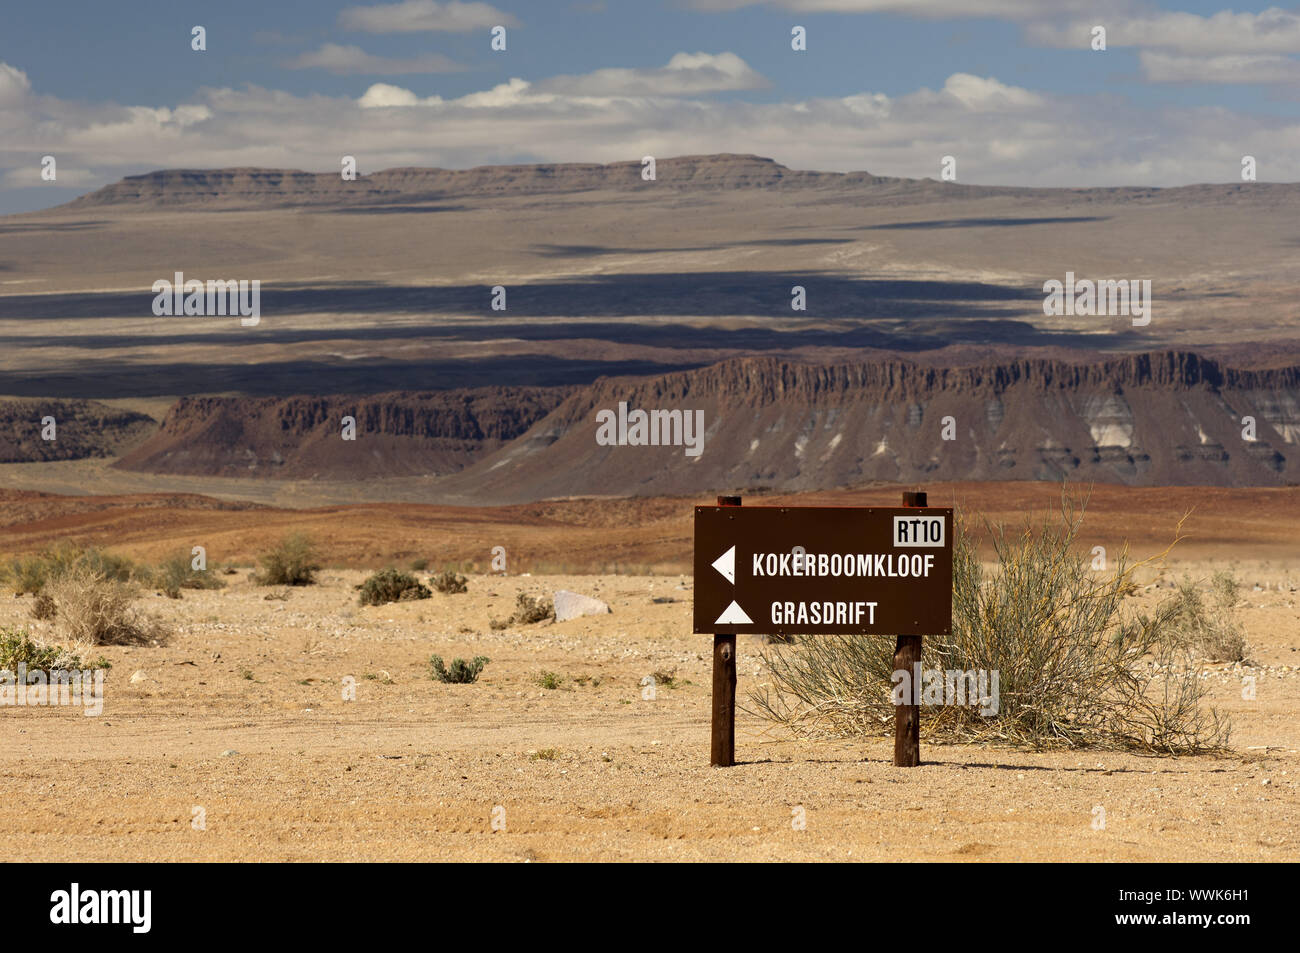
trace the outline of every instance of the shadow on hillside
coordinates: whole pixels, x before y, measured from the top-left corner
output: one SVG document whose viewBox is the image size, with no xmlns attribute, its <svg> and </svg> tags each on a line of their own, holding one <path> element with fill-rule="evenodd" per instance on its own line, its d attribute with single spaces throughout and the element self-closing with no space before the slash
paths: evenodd
<svg viewBox="0 0 1300 953">
<path fill-rule="evenodd" d="M 784 247 L 851 244 L 854 240 L 846 238 L 788 238 L 784 239 L 759 239 L 748 241 L 716 243 L 694 246 L 638 247 L 634 248 L 590 245 L 542 244 L 533 246 L 532 251 L 539 256 L 550 258 L 581 257 L 595 257 L 605 255 L 625 255 L 700 252 L 708 252 L 726 248 L 751 247 Z"/>
<path fill-rule="evenodd" d="M 245 364 L 232 362 L 216 364 L 132 363 L 97 361 L 77 371 L 36 375 L 22 371 L 0 371 L 0 393 L 20 397 L 47 397 L 105 399 L 119 397 L 184 396 L 217 393 L 239 393 L 249 396 L 323 395 L 340 393 L 367 394 L 404 390 L 421 391 L 490 386 L 556 386 L 588 383 L 603 375 L 647 375 L 702 366 L 712 362 L 686 360 L 668 365 L 645 361 L 582 361 L 532 354 L 441 362 L 400 362 L 388 360 L 322 361 L 288 361 Z"/>
<path fill-rule="evenodd" d="M 507 339 L 528 342 L 600 341 L 627 347 L 650 347 L 672 351 L 718 351 L 791 352 L 812 347 L 877 349 L 910 352 L 926 351 L 954 344 L 1078 347 L 1096 347 L 1096 334 L 1039 329 L 1025 320 L 968 318 L 930 321 L 925 327 L 898 328 L 895 322 L 838 321 L 835 326 L 725 327 L 656 322 L 651 325 L 635 322 L 590 321 L 369 325 L 365 331 L 365 350 L 375 350 L 384 342 L 429 341 L 472 344 Z M 65 334 L 47 338 L 0 334 L 0 345 L 34 349 L 49 347 L 110 351 L 127 347 L 202 346 L 235 348 L 267 344 L 290 345 L 337 341 L 340 350 L 357 348 L 358 329 L 348 325 L 320 328 L 276 328 L 273 318 L 265 318 L 257 328 L 242 329 L 234 318 L 190 318 L 208 329 L 179 334 Z M 1120 347 L 1139 340 L 1139 335 L 1127 329 L 1114 332 L 1109 342 Z"/>
<path fill-rule="evenodd" d="M 108 222 L 101 220 L 90 220 L 86 221 L 21 223 L 0 224 L 0 234 L 78 231 L 105 226 Z"/>
<path fill-rule="evenodd" d="M 1066 216 L 1062 217 L 1016 218 L 973 218 L 903 222 L 863 226 L 859 226 L 858 230 L 898 230 L 1020 226 L 1054 224 L 1069 224 L 1104 221 L 1109 220 L 1110 216 Z"/>
<path fill-rule="evenodd" d="M 265 286 L 261 291 L 262 316 L 322 313 L 476 315 L 488 318 L 571 317 L 743 316 L 872 318 L 879 317 L 915 319 L 967 317 L 1023 316 L 1042 301 L 1042 290 L 980 282 L 861 277 L 814 272 L 705 272 L 654 274 L 626 273 L 512 286 L 507 269 L 498 280 L 508 290 L 508 313 L 491 310 L 491 285 L 415 286 L 345 283 L 322 287 Z M 143 288 L 137 293 L 76 293 L 64 295 L 15 295 L 0 297 L 0 319 L 38 318 L 42 319 L 152 317 L 153 292 Z M 807 310 L 791 312 L 791 288 L 797 285 L 807 289 Z M 227 269 L 224 273 L 190 278 L 255 278 L 255 270 Z"/>
</svg>

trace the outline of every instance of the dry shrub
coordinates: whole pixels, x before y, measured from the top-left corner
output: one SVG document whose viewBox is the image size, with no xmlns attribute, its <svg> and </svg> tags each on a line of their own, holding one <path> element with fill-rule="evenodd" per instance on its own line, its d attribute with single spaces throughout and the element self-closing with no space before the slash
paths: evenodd
<svg viewBox="0 0 1300 953">
<path fill-rule="evenodd" d="M 536 599 L 524 593 L 519 593 L 517 597 L 516 608 L 513 614 L 505 620 L 490 620 L 490 628 L 494 630 L 502 630 L 513 624 L 524 625 L 555 619 L 555 611 L 553 601 L 549 599 Z"/>
<path fill-rule="evenodd" d="M 1170 598 L 1175 610 L 1170 629 L 1180 645 L 1208 660 L 1237 662 L 1245 660 L 1246 645 L 1242 628 L 1231 612 L 1239 600 L 1239 583 L 1230 573 L 1218 572 L 1212 578 L 1210 586 L 1212 600 L 1206 600 L 1202 595 L 1196 582 L 1189 577 L 1184 577 L 1179 583 L 1175 594 Z"/>
<path fill-rule="evenodd" d="M 30 612 L 33 619 L 45 621 L 54 619 L 57 615 L 57 605 L 53 599 L 48 593 L 42 591 L 36 593 Z"/>
<path fill-rule="evenodd" d="M 33 556 L 12 558 L 0 569 L 0 573 L 16 595 L 39 593 L 48 582 L 74 568 L 89 569 L 107 578 L 125 582 L 137 574 L 138 570 L 127 558 L 90 547 L 80 547 L 68 542 L 62 542 Z"/>
<path fill-rule="evenodd" d="M 458 574 L 451 570 L 446 570 L 430 577 L 430 583 L 434 589 L 444 594 L 459 594 L 467 592 L 467 580 L 465 576 Z"/>
<path fill-rule="evenodd" d="M 47 582 L 46 590 L 57 609 L 57 627 L 69 640 L 97 645 L 110 644 L 142 644 L 161 640 L 168 634 L 161 623 L 137 612 L 131 605 L 138 596 L 138 589 L 130 583 L 106 576 L 86 566 L 74 566 Z"/>
<path fill-rule="evenodd" d="M 1206 689 L 1175 627 L 1177 603 L 1166 599 L 1149 615 L 1128 611 L 1121 603 L 1136 590 L 1132 575 L 1142 563 L 1130 564 L 1126 546 L 1110 572 L 1093 571 L 1077 544 L 1086 504 L 1063 494 L 1060 521 L 1048 518 L 1017 533 L 986 524 L 996 556 L 996 569 L 986 577 L 964 520 L 958 519 L 954 542 L 953 631 L 951 636 L 926 636 L 923 643 L 923 669 L 998 672 L 998 713 L 985 717 L 977 705 L 922 706 L 922 730 L 931 741 L 992 742 L 1037 748 L 1091 747 L 1189 753 L 1226 747 L 1230 728 L 1215 710 L 1202 707 Z M 896 707 L 891 702 L 894 638 L 878 636 L 812 636 L 793 645 L 763 648 L 771 681 L 750 695 L 751 710 L 799 733 L 884 734 L 891 731 Z"/>
<path fill-rule="evenodd" d="M 394 568 L 385 568 L 374 573 L 357 587 L 361 593 L 359 600 L 362 605 L 379 605 L 396 602 L 431 598 L 432 593 L 428 588 L 420 584 L 414 576 L 400 571 Z"/>
<path fill-rule="evenodd" d="M 167 559 L 150 574 L 151 583 L 171 599 L 181 599 L 181 589 L 199 590 L 224 588 L 224 582 L 212 573 L 194 569 L 192 557 L 183 551 Z"/>
<path fill-rule="evenodd" d="M 318 564 L 315 546 L 307 536 L 297 533 L 284 537 L 273 550 L 261 557 L 262 572 L 255 575 L 254 580 L 259 585 L 301 586 L 315 584 L 315 574 L 322 567 Z"/>
</svg>

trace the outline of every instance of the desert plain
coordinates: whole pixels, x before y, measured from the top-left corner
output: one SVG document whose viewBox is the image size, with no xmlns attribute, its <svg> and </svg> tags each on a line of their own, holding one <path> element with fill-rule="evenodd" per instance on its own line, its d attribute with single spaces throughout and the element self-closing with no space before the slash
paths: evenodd
<svg viewBox="0 0 1300 953">
<path fill-rule="evenodd" d="M 1144 569 L 1133 607 L 1150 606 L 1175 579 L 1230 569 L 1244 585 L 1237 613 L 1249 645 L 1245 662 L 1206 664 L 1209 701 L 1234 724 L 1228 753 L 1176 757 L 1101 750 L 1036 751 L 997 745 L 935 744 L 923 734 L 921 767 L 895 768 L 890 737 L 797 739 L 746 709 L 746 696 L 765 679 L 764 644 L 754 636 L 739 639 L 737 762 L 731 769 L 708 766 L 711 637 L 691 633 L 690 507 L 707 498 L 560 502 L 504 509 L 383 505 L 285 510 L 192 496 L 73 497 L 9 491 L 0 504 L 0 538 L 6 550 L 34 551 L 58 538 L 152 561 L 200 534 L 225 574 L 226 588 L 185 592 L 179 601 L 146 590 L 140 608 L 166 622 L 173 635 L 160 645 L 97 647 L 109 662 L 102 715 L 90 718 L 75 708 L 7 709 L 0 720 L 1 832 L 21 860 L 680 860 L 1295 861 L 1300 856 L 1300 565 L 1287 554 L 1300 522 L 1295 489 L 1096 489 L 1090 503 L 1091 541 L 1125 538 L 1139 558 L 1163 551 L 1187 511 L 1184 538 L 1163 562 Z M 372 569 L 423 554 L 435 564 L 486 566 L 498 543 L 509 553 L 508 573 L 468 572 L 468 592 L 372 607 L 359 605 L 355 587 Z M 1047 483 L 934 486 L 930 501 L 1009 521 L 1050 509 L 1060 488 Z M 249 580 L 256 553 L 272 544 L 289 525 L 319 538 L 327 567 L 314 587 L 264 587 Z M 560 588 L 606 600 L 610 614 L 493 629 L 521 592 L 544 598 Z M 490 658 L 476 684 L 441 684 L 430 677 L 429 656 Z M 0 625 L 47 631 L 29 617 L 32 597 L 0 599 Z M 840 503 L 892 502 L 896 486 L 842 493 Z M 834 493 L 753 501 L 830 503 Z M 1243 683 L 1254 676 L 1255 698 L 1243 700 Z M 355 679 L 355 700 L 343 699 L 347 677 Z"/>
</svg>

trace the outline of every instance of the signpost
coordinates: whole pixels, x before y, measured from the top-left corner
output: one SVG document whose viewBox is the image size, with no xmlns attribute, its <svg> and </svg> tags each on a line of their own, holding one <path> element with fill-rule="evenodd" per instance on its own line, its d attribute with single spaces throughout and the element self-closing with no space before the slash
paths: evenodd
<svg viewBox="0 0 1300 953">
<path fill-rule="evenodd" d="M 953 509 L 927 506 L 924 492 L 904 493 L 904 507 L 742 507 L 740 497 L 718 497 L 718 505 L 695 507 L 694 572 L 694 632 L 714 634 L 714 660 L 711 765 L 734 765 L 735 639 L 737 633 L 818 635 L 823 634 L 884 634 L 897 636 L 894 667 L 911 673 L 921 660 L 921 636 L 951 633 Z M 905 704 L 896 713 L 895 766 L 919 765 L 919 704 Z"/>
</svg>

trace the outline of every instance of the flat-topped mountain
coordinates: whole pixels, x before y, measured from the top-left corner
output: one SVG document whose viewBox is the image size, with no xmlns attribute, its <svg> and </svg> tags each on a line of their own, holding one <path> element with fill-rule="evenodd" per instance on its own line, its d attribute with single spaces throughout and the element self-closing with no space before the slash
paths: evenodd
<svg viewBox="0 0 1300 953">
<path fill-rule="evenodd" d="M 881 177 L 867 172 L 822 172 L 791 169 L 768 158 L 753 155 L 721 154 L 658 158 L 653 182 L 643 179 L 642 161 L 484 166 L 460 170 L 412 167 L 387 169 L 345 181 L 339 172 L 314 173 L 296 170 L 249 168 L 161 170 L 128 177 L 67 203 L 63 209 L 88 209 L 108 206 L 150 208 L 199 207 L 246 209 L 305 206 L 360 206 L 516 195 L 539 195 L 590 191 L 664 188 L 691 191 L 760 189 L 846 190 L 870 194 L 875 201 L 927 201 L 986 198 L 992 196 L 1035 197 L 1071 203 L 1170 200 L 1200 202 L 1255 201 L 1300 194 L 1300 186 L 1264 183 L 1189 186 L 1169 189 L 1147 188 L 1037 189 L 972 185 L 918 178 Z"/>
</svg>

